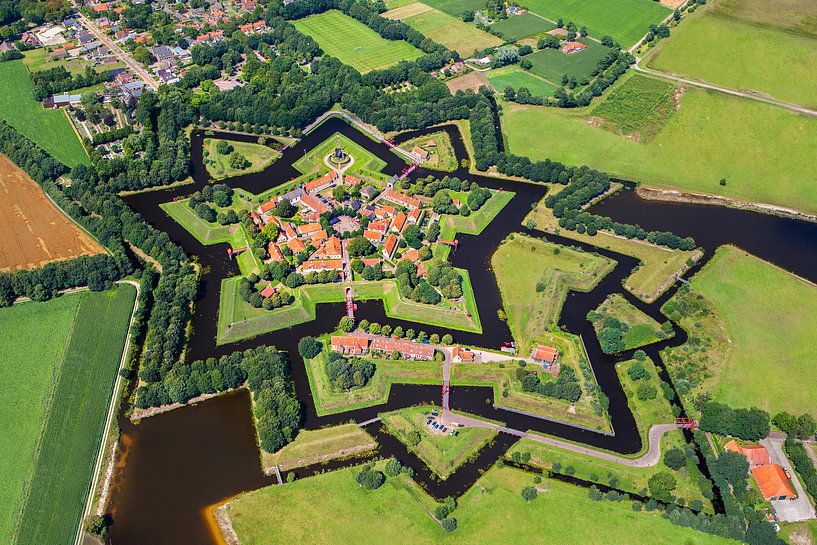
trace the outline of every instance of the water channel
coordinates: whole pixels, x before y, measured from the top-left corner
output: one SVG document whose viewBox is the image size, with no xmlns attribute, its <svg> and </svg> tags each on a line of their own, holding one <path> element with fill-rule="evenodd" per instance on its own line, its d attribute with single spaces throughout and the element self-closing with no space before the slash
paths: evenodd
<svg viewBox="0 0 817 545">
<path fill-rule="evenodd" d="M 122 435 L 111 497 L 111 541 L 114 545 L 215 544 L 206 508 L 242 492 L 272 484 L 274 480 L 261 472 L 247 393 L 237 392 L 132 424 L 124 415 L 120 419 Z M 125 201 L 155 227 L 166 232 L 203 266 L 201 295 L 196 304 L 186 358 L 190 361 L 265 344 L 276 346 L 289 352 L 297 395 L 303 407 L 303 427 L 309 429 L 350 421 L 365 421 L 381 412 L 423 403 L 439 403 L 440 386 L 393 385 L 387 404 L 329 416 L 317 416 L 305 370 L 295 348 L 299 338 L 332 330 L 346 311 L 343 303 L 318 305 L 317 320 L 236 343 L 215 345 L 220 279 L 240 274 L 237 264 L 227 257 L 225 243 L 205 247 L 159 208 L 160 204 L 191 194 L 209 182 L 202 156 L 203 131 L 193 131 L 191 149 L 194 184 L 128 196 Z M 609 413 L 614 434 L 604 434 L 496 408 L 490 388 L 454 387 L 451 393 L 451 408 L 505 422 L 512 429 L 533 430 L 625 454 L 638 452 L 643 445 L 613 365 L 631 355 L 608 356 L 602 353 L 586 315 L 612 293 L 622 293 L 632 304 L 659 321 L 665 321 L 658 308 L 678 289 L 673 287 L 651 305 L 644 304 L 620 286 L 637 263 L 636 259 L 547 234 L 547 239 L 597 252 L 614 260 L 617 266 L 589 293 L 570 292 L 562 312 L 559 325 L 582 337 L 599 384 L 610 401 Z M 733 244 L 813 281 L 817 281 L 817 224 L 717 207 L 643 201 L 629 188 L 595 206 L 593 211 L 649 229 L 668 230 L 683 236 L 691 235 L 706 252 L 705 261 L 720 244 Z M 483 187 L 515 191 L 515 196 L 478 237 L 458 234 L 459 246 L 451 255 L 452 265 L 469 270 L 484 334 L 452 332 L 459 343 L 496 348 L 512 338 L 506 324 L 496 316 L 502 302 L 489 259 L 508 233 L 522 232 L 541 237 L 520 224 L 533 205 L 545 195 L 545 186 L 474 175 L 461 168 L 450 175 L 473 180 Z M 300 174 L 290 164 L 338 131 L 387 162 L 386 173 L 398 173 L 406 166 L 385 144 L 377 143 L 339 119 L 330 118 L 292 147 L 285 149 L 283 156 L 264 171 L 229 179 L 229 185 L 257 193 L 285 183 Z M 394 456 L 416 471 L 416 480 L 435 497 L 461 494 L 517 440 L 503 434 L 445 481 L 437 480 L 423 463 L 394 438 L 370 424 L 369 430 L 379 442 L 379 456 Z M 444 334 L 434 327 L 388 318 L 380 301 L 358 302 L 358 316 L 367 320 Z M 674 338 L 644 348 L 660 367 L 659 350 L 684 343 L 687 335 L 678 327 Z M 445 126 L 459 159 L 468 157 L 456 126 Z M 297 470 L 298 477 L 351 463 L 347 461 Z M 254 142 L 258 137 L 215 132 L 215 137 Z M 439 129 L 401 134 L 398 142 Z M 415 176 L 432 174 L 421 169 Z"/>
</svg>

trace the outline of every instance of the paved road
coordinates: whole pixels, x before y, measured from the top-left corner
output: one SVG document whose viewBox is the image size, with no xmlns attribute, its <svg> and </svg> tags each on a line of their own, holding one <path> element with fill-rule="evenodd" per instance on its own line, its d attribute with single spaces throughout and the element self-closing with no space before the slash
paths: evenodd
<svg viewBox="0 0 817 545">
<path fill-rule="evenodd" d="M 759 442 L 769 453 L 772 462 L 781 466 L 788 472 L 798 496 L 797 500 L 777 500 L 771 502 L 780 520 L 786 522 L 797 522 L 817 518 L 817 514 L 814 507 L 810 502 L 809 498 L 783 451 L 783 444 L 786 438 L 781 434 L 773 434 Z"/>
<path fill-rule="evenodd" d="M 148 71 L 139 63 L 135 61 L 131 55 L 125 51 L 98 28 L 94 22 L 89 19 L 77 9 L 77 13 L 79 18 L 88 31 L 92 34 L 101 42 L 109 48 L 113 56 L 125 64 L 141 79 L 146 83 L 146 85 L 155 91 L 159 86 Z"/>
</svg>

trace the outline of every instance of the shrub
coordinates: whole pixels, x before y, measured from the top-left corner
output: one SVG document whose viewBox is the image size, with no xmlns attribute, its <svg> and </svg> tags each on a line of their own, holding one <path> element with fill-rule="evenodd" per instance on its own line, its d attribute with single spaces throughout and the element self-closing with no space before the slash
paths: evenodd
<svg viewBox="0 0 817 545">
<path fill-rule="evenodd" d="M 356 479 L 357 482 L 362 488 L 370 490 L 376 490 L 382 485 L 385 479 L 383 473 L 368 466 L 367 466 L 357 474 Z"/>
<path fill-rule="evenodd" d="M 538 493 L 535 487 L 529 486 L 522 488 L 521 495 L 525 502 L 530 502 L 536 499 Z"/>
</svg>

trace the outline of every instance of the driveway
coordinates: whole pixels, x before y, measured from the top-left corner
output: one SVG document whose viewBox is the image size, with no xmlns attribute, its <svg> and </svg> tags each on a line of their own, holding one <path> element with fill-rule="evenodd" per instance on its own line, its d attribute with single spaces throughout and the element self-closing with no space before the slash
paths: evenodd
<svg viewBox="0 0 817 545">
<path fill-rule="evenodd" d="M 791 475 L 793 484 L 798 496 L 797 500 L 776 500 L 771 502 L 780 520 L 786 522 L 796 522 L 817 518 L 814 507 L 810 502 L 809 498 L 783 451 L 784 438 L 777 436 L 771 436 L 759 442 L 768 450 L 772 462 L 781 466 Z"/>
</svg>

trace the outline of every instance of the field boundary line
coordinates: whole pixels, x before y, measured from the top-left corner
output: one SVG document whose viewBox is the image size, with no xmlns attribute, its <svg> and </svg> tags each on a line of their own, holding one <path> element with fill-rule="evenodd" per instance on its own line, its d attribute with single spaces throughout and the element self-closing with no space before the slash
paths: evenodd
<svg viewBox="0 0 817 545">
<path fill-rule="evenodd" d="M 102 438 L 98 450 L 92 476 L 92 480 L 88 489 L 83 513 L 77 528 L 74 545 L 81 545 L 83 535 L 85 527 L 85 520 L 90 513 L 93 502 L 94 494 L 99 481 L 99 476 L 104 455 L 105 446 L 110 435 L 111 425 L 115 415 L 118 397 L 122 386 L 123 380 L 121 373 L 127 359 L 133 337 L 133 328 L 136 312 L 139 307 L 139 301 L 141 290 L 139 283 L 132 280 L 121 280 L 116 283 L 132 285 L 137 290 L 128 326 L 128 330 L 119 365 L 117 371 L 116 380 L 112 392 Z"/>
<path fill-rule="evenodd" d="M 86 156 L 90 161 L 90 156 L 88 151 L 84 144 L 83 140 L 78 131 L 73 121 L 68 113 L 67 108 L 62 110 L 66 117 L 81 145 Z"/>
<path fill-rule="evenodd" d="M 103 248 L 108 255 L 112 255 L 110 249 L 101 243 L 96 236 L 95 236 L 83 226 L 76 221 L 73 217 L 60 207 L 47 191 L 43 187 L 38 185 L 48 199 L 58 210 L 81 230 L 85 233 L 102 248 Z M 58 261 L 67 261 L 65 260 L 55 260 Z"/>
</svg>

